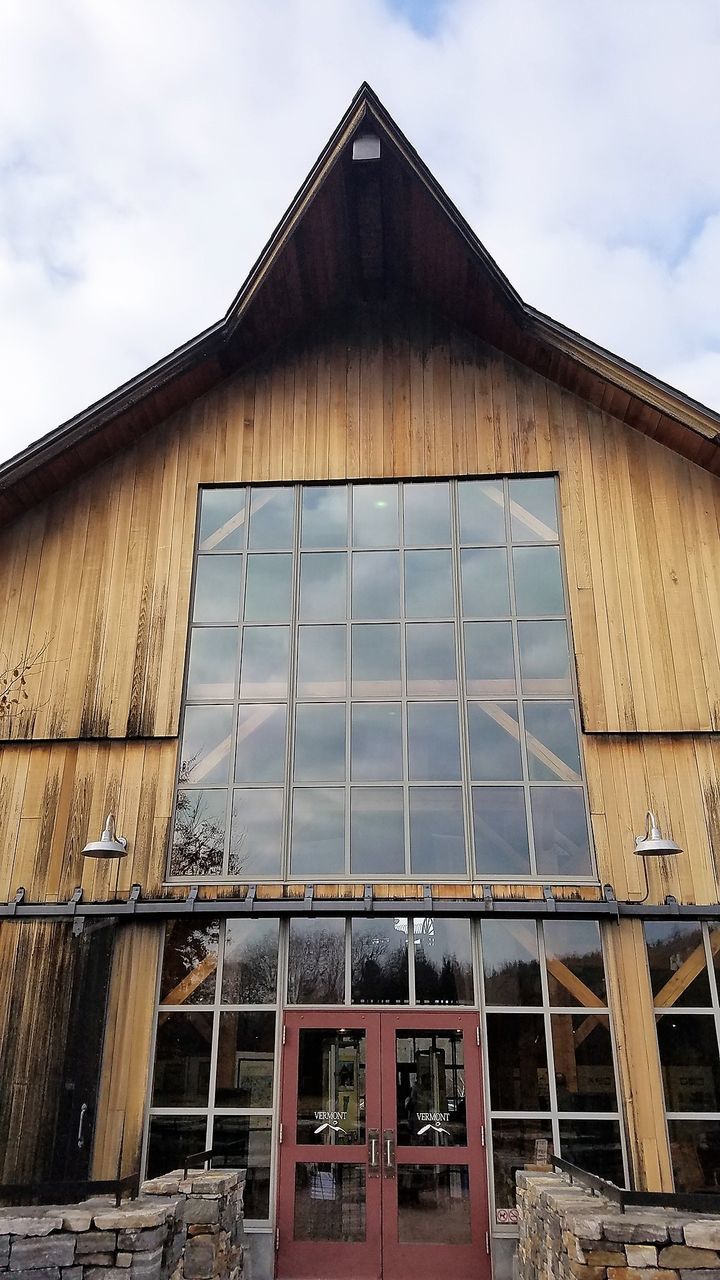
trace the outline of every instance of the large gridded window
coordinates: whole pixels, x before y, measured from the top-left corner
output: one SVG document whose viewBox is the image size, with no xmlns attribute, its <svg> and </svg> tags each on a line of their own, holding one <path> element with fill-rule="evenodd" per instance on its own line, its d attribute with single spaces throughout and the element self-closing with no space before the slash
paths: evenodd
<svg viewBox="0 0 720 1280">
<path fill-rule="evenodd" d="M 240 880 L 271 878 L 405 877 L 577 879 L 593 875 L 561 562 L 555 479 L 537 478 L 207 489 L 201 493 L 181 757 L 169 875 Z"/>
</svg>

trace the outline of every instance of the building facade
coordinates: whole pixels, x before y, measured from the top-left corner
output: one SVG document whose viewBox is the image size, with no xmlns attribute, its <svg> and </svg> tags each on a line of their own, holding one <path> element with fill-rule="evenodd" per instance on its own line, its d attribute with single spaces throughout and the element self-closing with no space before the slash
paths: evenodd
<svg viewBox="0 0 720 1280">
<path fill-rule="evenodd" d="M 468 1277 L 510 1275 L 515 1238 L 514 1171 L 555 1153 L 619 1183 L 650 1189 L 714 1189 L 720 1174 L 719 933 L 720 765 L 720 417 L 524 305 L 367 86 L 363 86 L 223 321 L 3 467 L 0 477 L 4 678 L 0 700 L 0 1183 L 166 1171 L 210 1147 L 216 1163 L 248 1168 L 246 1207 L 257 1279 L 350 1275 L 393 1279 L 432 1262 Z M 649 809 L 683 852 L 643 859 L 633 849 Z M 100 859 L 85 852 L 113 813 L 128 852 Z"/>
</svg>

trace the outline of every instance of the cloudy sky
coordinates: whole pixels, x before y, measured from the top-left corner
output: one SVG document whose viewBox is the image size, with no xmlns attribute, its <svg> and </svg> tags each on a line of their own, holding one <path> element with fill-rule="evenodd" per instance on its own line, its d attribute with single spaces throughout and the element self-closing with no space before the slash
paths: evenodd
<svg viewBox="0 0 720 1280">
<path fill-rule="evenodd" d="M 221 317 L 362 80 L 367 79 L 525 300 L 715 408 L 720 408 L 720 9 L 719 0 L 116 0 L 0 0 L 0 457 L 8 457 Z"/>
</svg>

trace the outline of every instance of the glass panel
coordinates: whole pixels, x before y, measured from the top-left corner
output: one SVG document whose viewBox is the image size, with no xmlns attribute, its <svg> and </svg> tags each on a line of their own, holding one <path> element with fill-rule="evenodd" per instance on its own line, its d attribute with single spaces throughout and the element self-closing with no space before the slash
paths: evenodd
<svg viewBox="0 0 720 1280">
<path fill-rule="evenodd" d="M 507 559 L 507 551 L 503 548 L 483 548 L 479 549 L 466 549 L 461 552 L 461 572 L 463 612 L 465 616 L 490 617 L 504 617 L 510 615 L 509 585 Z"/>
<path fill-rule="evenodd" d="M 402 875 L 405 870 L 403 804 L 403 792 L 401 787 L 354 787 L 351 792 L 350 861 L 352 874 L 384 873 Z"/>
<path fill-rule="evenodd" d="M 482 921 L 481 930 L 486 1004 L 491 1005 L 520 1006 L 543 1004 L 536 925 L 535 922 L 518 921 Z"/>
<path fill-rule="evenodd" d="M 564 614 L 565 609 L 564 594 L 560 561 L 559 547 L 515 547 L 513 551 L 513 565 L 516 611 L 521 616 Z"/>
<path fill-rule="evenodd" d="M 170 871 L 172 876 L 190 876 L 219 875 L 222 871 L 225 837 L 225 821 L 227 794 L 224 790 L 178 790 L 176 800 L 176 808 Z"/>
<path fill-rule="evenodd" d="M 351 744 L 351 776 L 354 781 L 392 781 L 402 779 L 402 732 L 401 709 L 400 704 L 370 704 L 354 703 L 351 712 L 352 725 Z"/>
<path fill-rule="evenodd" d="M 410 788 L 410 841 L 412 874 L 465 874 L 467 867 L 461 789 L 457 787 L 416 787 Z"/>
<path fill-rule="evenodd" d="M 229 1012 L 219 1014 L 218 1054 L 215 1105 L 219 1107 L 248 1108 L 271 1108 L 273 1103 L 273 1079 L 275 1032 L 275 1012 Z"/>
<path fill-rule="evenodd" d="M 570 667 L 566 622 L 562 621 L 543 621 L 539 622 L 518 622 L 518 634 L 522 685 L 524 693 L 549 695 L 568 694 L 571 690 Z"/>
<path fill-rule="evenodd" d="M 289 952 L 288 1002 L 292 1004 L 343 1004 L 345 997 L 345 920 L 340 918 L 326 918 L 319 920 L 290 919 Z"/>
<path fill-rule="evenodd" d="M 486 1018 L 491 1106 L 498 1110 L 550 1110 L 548 1071 L 543 1014 L 538 1013 L 489 1013 Z"/>
<path fill-rule="evenodd" d="M 352 558 L 352 617 L 356 619 L 380 619 L 397 618 L 400 613 L 400 554 L 394 551 L 377 552 L 355 552 Z"/>
<path fill-rule="evenodd" d="M 299 617 L 303 621 L 345 620 L 347 611 L 347 556 L 343 553 L 314 553 L 301 555 L 300 580 L 300 596 Z"/>
<path fill-rule="evenodd" d="M 531 787 L 531 804 L 535 846 L 538 873 L 542 875 L 556 873 L 562 876 L 590 875 L 592 871 L 584 796 L 581 789 L 561 787 Z"/>
<path fill-rule="evenodd" d="M 195 1005 L 212 1004 L 214 999 L 218 957 L 219 921 L 212 919 L 202 923 L 188 923 L 180 919 L 169 922 L 166 926 L 161 979 L 160 1002 L 169 1005 Z"/>
<path fill-rule="evenodd" d="M 238 636 L 237 628 L 206 628 L 192 628 L 187 688 L 187 699 L 202 701 L 217 701 L 233 697 L 235 688 Z"/>
<path fill-rule="evenodd" d="M 615 1120 L 590 1120 L 563 1120 L 559 1121 L 560 1143 L 560 1153 L 563 1158 L 587 1171 L 612 1182 L 621 1187 L 625 1185 L 619 1122 Z"/>
<path fill-rule="evenodd" d="M 229 868 L 230 875 L 241 877 L 279 875 L 281 867 L 283 792 L 279 789 L 235 789 L 233 799 Z"/>
<path fill-rule="evenodd" d="M 398 487 L 394 484 L 372 484 L 353 487 L 353 542 L 356 547 L 375 547 L 384 546 L 395 547 L 399 545 L 398 500 Z"/>
<path fill-rule="evenodd" d="M 453 623 L 409 623 L 406 627 L 407 673 L 407 690 L 410 695 L 435 697 L 440 696 L 455 696 L 457 692 L 455 646 L 455 629 Z"/>
<path fill-rule="evenodd" d="M 551 1021 L 558 1111 L 614 1111 L 618 1110 L 615 1083 L 613 1057 L 608 1017 L 593 1013 L 575 1014 L 551 1014 Z"/>
<path fill-rule="evenodd" d="M 513 651 L 512 626 L 510 622 L 477 622 L 464 624 L 464 639 L 467 692 L 472 696 L 501 697 L 514 694 L 516 684 Z"/>
<path fill-rule="evenodd" d="M 407 1004 L 409 999 L 408 988 L 408 957 L 406 920 L 402 922 L 377 918 L 369 920 L 351 920 L 351 999 L 353 1004 Z M 401 927 L 401 923 L 405 923 L 405 932 Z"/>
<path fill-rule="evenodd" d="M 283 627 L 245 627 L 243 633 L 240 686 L 240 698 L 285 698 L 287 694 L 289 639 L 288 629 Z"/>
<path fill-rule="evenodd" d="M 292 486 L 274 488 L 254 488 L 251 495 L 249 545 L 251 549 L 273 550 L 292 549 L 295 499 L 295 495 Z"/>
<path fill-rule="evenodd" d="M 286 735 L 286 706 L 276 704 L 253 704 L 239 707 L 235 771 L 235 781 L 240 782 L 282 782 L 284 778 Z"/>
<path fill-rule="evenodd" d="M 720 1182 L 720 1120 L 705 1118 L 701 1120 L 668 1120 L 668 1127 L 671 1155 L 676 1191 L 680 1193 L 705 1192 L 716 1193 Z"/>
<path fill-rule="evenodd" d="M 607 1005 L 605 976 L 599 926 L 596 921 L 557 921 L 546 921 L 543 925 L 550 1005 L 593 1007 L 598 1004 Z"/>
<path fill-rule="evenodd" d="M 299 697 L 344 698 L 346 690 L 346 626 L 301 626 L 298 635 L 298 673 L 297 692 Z"/>
<path fill-rule="evenodd" d="M 278 919 L 256 919 L 228 918 L 226 925 L 221 998 L 222 1004 L 252 1004 L 275 1003 L 277 995 L 278 939 Z"/>
<path fill-rule="evenodd" d="M 511 518 L 511 534 L 514 542 L 542 542 L 558 540 L 558 525 L 556 507 L 556 485 L 553 477 L 545 478 L 527 478 L 509 481 L 509 491 Z"/>
<path fill-rule="evenodd" d="M 386 698 L 399 696 L 401 691 L 400 625 L 381 625 L 353 625 L 352 630 L 352 696 Z"/>
<path fill-rule="evenodd" d="M 446 1005 L 472 1005 L 474 1001 L 473 972 L 470 924 L 468 920 L 446 920 L 430 917 L 415 917 L 414 922 L 415 971 L 416 1003 L 421 1004 Z"/>
<path fill-rule="evenodd" d="M 657 923 L 645 923 L 645 932 L 652 990 L 656 1007 L 688 1006 L 702 1007 L 711 1005 L 710 988 L 701 925 L 691 922 L 679 922 Z"/>
<path fill-rule="evenodd" d="M 718 1044 L 714 1018 L 710 1015 L 680 1015 L 668 1014 L 659 1016 L 657 1020 L 658 1041 L 667 1111 L 686 1112 L 720 1110 L 720 1061 L 718 1057 Z"/>
<path fill-rule="evenodd" d="M 435 781 L 460 780 L 461 775 L 458 718 L 458 704 L 449 703 L 409 703 L 408 708 L 408 744 L 409 776 L 411 780 Z"/>
<path fill-rule="evenodd" d="M 312 1163 L 296 1163 L 295 1169 L 294 1240 L 358 1242 L 366 1239 L 365 1166 L 360 1164 Z"/>
<path fill-rule="evenodd" d="M 500 544 L 506 541 L 504 498 L 502 481 L 490 480 L 460 481 L 457 486 L 460 521 L 460 543 Z"/>
<path fill-rule="evenodd" d="M 405 553 L 405 608 L 407 617 L 424 618 L 452 617 L 454 612 L 452 563 L 450 551 L 410 551 Z"/>
<path fill-rule="evenodd" d="M 478 876 L 500 875 L 509 878 L 530 874 L 530 863 L 524 790 L 519 787 L 473 787 L 472 792 L 473 818 L 475 845 L 475 861 Z"/>
<path fill-rule="evenodd" d="M 530 780 L 581 782 L 578 736 L 574 706 L 568 702 L 547 702 L 533 701 L 524 703 L 524 712 L 529 774 Z"/>
<path fill-rule="evenodd" d="M 242 549 L 245 541 L 246 491 L 242 488 L 225 488 L 223 489 L 202 489 L 201 494 L 201 512 L 199 536 L 199 548 L 201 552 L 214 550 L 233 551 Z"/>
<path fill-rule="evenodd" d="M 184 1012 L 160 1013 L 158 1017 L 152 1104 L 157 1107 L 186 1106 L 207 1106 L 208 1100 L 213 1015 L 209 1012 Z"/>
<path fill-rule="evenodd" d="M 400 1165 L 397 1172 L 398 1190 L 398 1238 L 401 1243 L 422 1244 L 470 1244 L 472 1239 L 470 1213 L 469 1169 L 467 1165 Z"/>
<path fill-rule="evenodd" d="M 321 1028 L 300 1028 L 299 1034 L 297 1121 L 297 1143 L 328 1147 L 365 1143 L 365 1098 L 366 1034 L 363 1029 L 340 1030 Z"/>
<path fill-rule="evenodd" d="M 496 1119 L 492 1121 L 493 1155 L 493 1165 L 496 1209 L 516 1209 L 516 1187 L 515 1176 L 518 1170 L 528 1165 L 546 1162 L 548 1156 L 553 1152 L 551 1119 L 530 1119 L 513 1118 L 509 1119 Z"/>
<path fill-rule="evenodd" d="M 194 597 L 193 620 L 197 623 L 235 623 L 239 620 L 240 598 L 240 584 L 242 565 L 242 557 L 235 555 L 202 556 L 198 557 Z"/>
<path fill-rule="evenodd" d="M 348 521 L 348 491 L 345 485 L 333 485 L 331 486 L 307 486 L 302 489 L 302 508 L 301 543 L 304 548 L 344 547 L 347 543 Z"/>
<path fill-rule="evenodd" d="M 292 554 L 274 554 L 272 555 L 252 555 L 248 557 L 244 618 L 246 622 L 268 621 L 273 622 L 286 622 L 290 619 L 292 583 Z"/>
<path fill-rule="evenodd" d="M 522 774 L 517 703 L 512 702 L 472 702 L 467 704 L 470 744 L 471 778 L 477 781 L 487 781 L 521 779 Z"/>
<path fill-rule="evenodd" d="M 422 483 L 405 483 L 404 488 L 404 541 L 406 546 L 440 546 L 447 545 L 451 542 L 450 523 L 450 503 L 449 486 L 447 482 L 426 482 Z"/>
<path fill-rule="evenodd" d="M 298 704 L 296 711 L 296 726 L 294 771 L 295 781 L 330 781 L 343 780 L 345 776 L 345 703 L 324 705 Z"/>
<path fill-rule="evenodd" d="M 213 1158 L 213 1168 L 246 1169 L 246 1178 L 243 1199 L 243 1220 L 267 1219 L 269 1215 L 272 1121 L 270 1117 L 216 1116 L 214 1121 L 212 1145 L 216 1153 Z"/>
<path fill-rule="evenodd" d="M 341 788 L 295 788 L 293 802 L 291 860 L 291 871 L 293 875 L 327 875 L 344 871 L 345 859 L 344 822 L 345 794 Z"/>
<path fill-rule="evenodd" d="M 206 1130 L 207 1122 L 205 1116 L 154 1116 L 150 1118 L 146 1177 L 150 1179 L 166 1174 L 170 1170 L 182 1168 L 185 1156 L 189 1153 L 206 1149 Z"/>
</svg>

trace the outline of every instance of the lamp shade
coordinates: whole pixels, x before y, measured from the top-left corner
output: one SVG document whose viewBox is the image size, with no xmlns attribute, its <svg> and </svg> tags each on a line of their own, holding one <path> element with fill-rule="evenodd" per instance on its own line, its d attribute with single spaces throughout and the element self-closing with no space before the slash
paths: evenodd
<svg viewBox="0 0 720 1280">
<path fill-rule="evenodd" d="M 116 835 L 114 814 L 109 814 L 106 819 L 106 823 L 99 840 L 87 843 L 82 852 L 84 856 L 99 858 L 118 858 L 126 856 L 127 850 L 127 840 L 123 837 Z"/>
<path fill-rule="evenodd" d="M 676 855 L 683 852 L 680 846 L 673 840 L 663 836 L 656 817 L 652 812 L 648 811 L 646 817 L 646 832 L 644 837 L 636 837 L 634 851 L 639 857 Z"/>
</svg>

